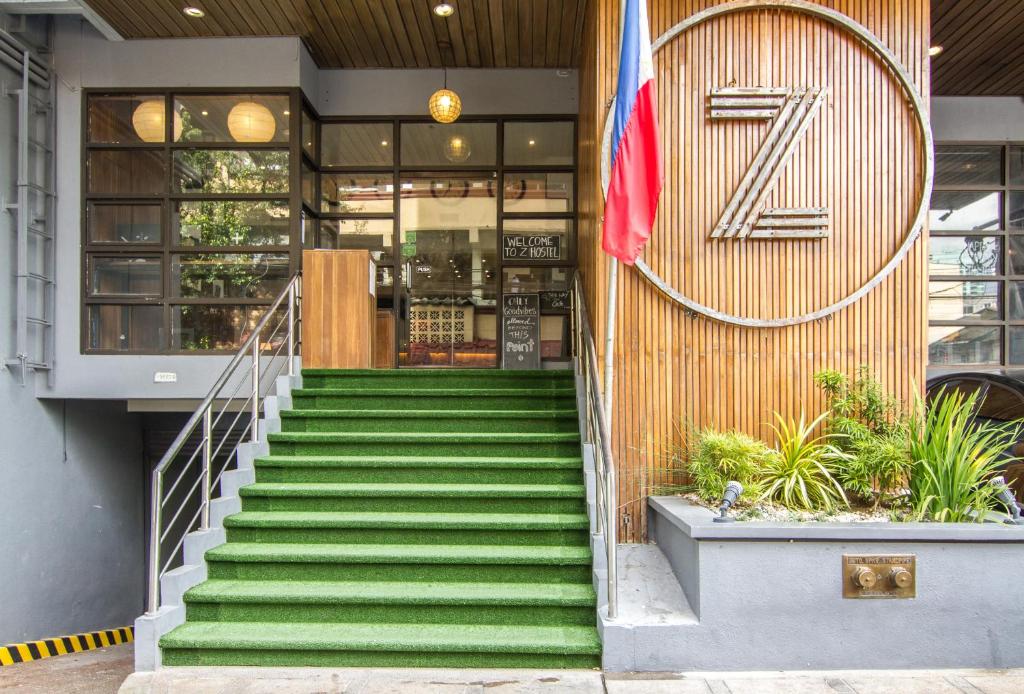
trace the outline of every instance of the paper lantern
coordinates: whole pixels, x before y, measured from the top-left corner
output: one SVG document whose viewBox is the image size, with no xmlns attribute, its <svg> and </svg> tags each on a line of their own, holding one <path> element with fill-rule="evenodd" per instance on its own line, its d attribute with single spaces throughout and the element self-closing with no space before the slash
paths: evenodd
<svg viewBox="0 0 1024 694">
<path fill-rule="evenodd" d="M 228 129 L 233 139 L 238 142 L 256 143 L 271 142 L 276 132 L 276 120 L 272 112 L 266 106 L 250 101 L 237 104 L 230 110 L 227 120 Z"/>
<path fill-rule="evenodd" d="M 140 139 L 144 142 L 150 143 L 163 142 L 165 138 L 165 103 L 162 98 L 142 101 L 135 109 L 132 116 L 133 128 Z M 182 119 L 176 111 L 173 116 L 174 126 L 174 139 L 179 140 L 182 133 Z"/>
<path fill-rule="evenodd" d="M 442 123 L 451 123 L 455 121 L 461 113 L 461 101 L 459 96 L 454 91 L 444 88 L 437 91 L 430 97 L 429 104 L 429 110 L 430 114 L 435 121 Z"/>
<path fill-rule="evenodd" d="M 463 137 L 459 135 L 454 135 L 448 139 L 445 145 L 445 155 L 448 160 L 454 163 L 458 163 L 465 162 L 469 157 L 471 153 L 471 149 L 467 140 Z"/>
</svg>

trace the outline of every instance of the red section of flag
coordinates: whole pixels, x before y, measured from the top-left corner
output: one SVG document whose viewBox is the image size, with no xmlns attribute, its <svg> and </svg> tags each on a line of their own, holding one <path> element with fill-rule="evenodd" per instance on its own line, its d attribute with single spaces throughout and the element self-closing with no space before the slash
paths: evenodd
<svg viewBox="0 0 1024 694">
<path fill-rule="evenodd" d="M 629 265 L 633 265 L 650 236 L 663 183 L 662 165 L 653 80 L 648 80 L 638 89 L 636 102 L 613 158 L 610 180 L 606 198 L 602 238 L 602 246 L 604 251 Z"/>
</svg>

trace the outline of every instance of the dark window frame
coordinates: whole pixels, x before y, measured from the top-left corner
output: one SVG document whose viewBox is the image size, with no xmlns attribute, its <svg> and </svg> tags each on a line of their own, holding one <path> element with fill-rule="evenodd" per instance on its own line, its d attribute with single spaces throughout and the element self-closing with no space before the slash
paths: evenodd
<svg viewBox="0 0 1024 694">
<path fill-rule="evenodd" d="M 973 368 L 998 368 L 1004 366 L 1018 366 L 1024 363 L 1010 363 L 1011 328 L 1024 329 L 1024 318 L 1009 319 L 1009 298 L 1013 282 L 1024 282 L 1024 273 L 1012 274 L 1010 259 L 1010 239 L 1016 237 L 1024 240 L 1024 228 L 1009 228 L 1011 192 L 1024 193 L 1024 183 L 1016 185 L 1011 184 L 1010 169 L 1010 148 L 1015 147 L 1024 147 L 1024 142 L 1000 140 L 996 141 L 974 141 L 952 140 L 936 142 L 936 151 L 945 146 L 1000 146 L 1000 161 L 1001 181 L 999 185 L 962 185 L 940 184 L 937 180 L 934 186 L 934 192 L 986 192 L 997 193 L 1002 196 L 998 230 L 929 230 L 930 237 L 995 237 L 1000 245 L 999 266 L 996 273 L 991 275 L 945 275 L 928 273 L 927 280 L 930 286 L 931 281 L 976 282 L 995 282 L 998 286 L 998 302 L 1000 314 L 998 319 L 945 321 L 928 319 L 928 327 L 992 327 L 999 329 L 999 363 L 928 364 L 929 370 L 940 373 L 961 371 Z M 930 352 L 930 341 L 926 345 Z"/>
</svg>

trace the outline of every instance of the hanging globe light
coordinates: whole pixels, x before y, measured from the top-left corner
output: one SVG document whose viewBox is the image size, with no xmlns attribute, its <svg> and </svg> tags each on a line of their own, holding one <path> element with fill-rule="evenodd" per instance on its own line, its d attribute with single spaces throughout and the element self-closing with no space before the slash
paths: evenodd
<svg viewBox="0 0 1024 694">
<path fill-rule="evenodd" d="M 451 123 L 458 119 L 461 113 L 461 99 L 455 92 L 446 88 L 443 88 L 433 93 L 429 101 L 429 111 L 432 118 L 437 122 L 446 124 Z"/>
<path fill-rule="evenodd" d="M 255 143 L 270 142 L 274 137 L 277 126 L 275 117 L 269 109 L 261 104 L 252 101 L 237 103 L 229 112 L 227 120 L 228 129 L 233 139 L 238 142 Z"/>
<path fill-rule="evenodd" d="M 133 128 L 140 139 L 144 142 L 150 143 L 163 142 L 165 138 L 165 103 L 163 98 L 143 100 L 135 109 L 132 116 L 132 122 Z M 182 132 L 182 120 L 180 115 L 175 111 L 173 116 L 174 126 L 173 136 L 175 141 L 180 139 Z"/>
<path fill-rule="evenodd" d="M 462 135 L 454 135 L 447 140 L 445 147 L 445 155 L 448 160 L 454 163 L 458 163 L 465 162 L 469 157 L 471 153 L 471 149 L 467 140 Z"/>
</svg>

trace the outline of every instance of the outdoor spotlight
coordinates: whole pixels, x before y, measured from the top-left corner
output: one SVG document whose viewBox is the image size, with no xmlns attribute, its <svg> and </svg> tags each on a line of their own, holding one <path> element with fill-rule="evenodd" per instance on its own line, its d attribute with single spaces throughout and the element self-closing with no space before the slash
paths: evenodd
<svg viewBox="0 0 1024 694">
<path fill-rule="evenodd" d="M 1024 525 L 1024 519 L 1021 518 L 1021 508 L 1007 484 L 1002 476 L 997 476 L 990 479 L 990 484 L 997 489 L 997 497 L 1007 508 L 1011 517 L 1003 521 L 1008 524 L 1020 525 Z"/>
<path fill-rule="evenodd" d="M 739 482 L 733 481 L 729 481 L 726 486 L 722 502 L 719 507 L 719 516 L 715 517 L 712 521 L 723 523 L 734 522 L 735 519 L 727 517 L 727 512 L 734 504 L 743 491 L 743 487 Z"/>
</svg>

